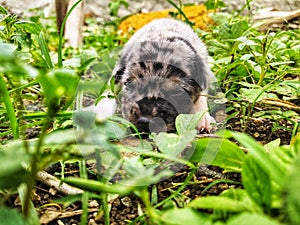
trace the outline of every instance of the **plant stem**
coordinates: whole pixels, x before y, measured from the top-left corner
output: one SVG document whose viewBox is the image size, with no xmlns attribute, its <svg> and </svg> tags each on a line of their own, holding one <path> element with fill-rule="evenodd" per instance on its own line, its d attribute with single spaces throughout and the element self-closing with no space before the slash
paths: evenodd
<svg viewBox="0 0 300 225">
<path fill-rule="evenodd" d="M 25 218 L 29 218 L 29 207 L 31 200 L 32 189 L 33 189 L 38 171 L 39 171 L 38 162 L 39 164 L 42 153 L 41 151 L 44 140 L 48 129 L 54 117 L 52 116 L 47 116 L 44 121 L 40 136 L 37 143 L 35 151 L 32 156 L 30 166 L 31 164 L 31 169 L 29 178 L 27 182 L 27 192 L 25 197 L 24 206 L 24 214 Z"/>
<path fill-rule="evenodd" d="M 88 203 L 89 197 L 87 192 L 84 192 L 82 195 L 81 199 L 82 205 L 82 212 L 80 220 L 80 225 L 84 225 L 88 223 Z M 80 177 L 86 179 L 88 178 L 86 164 L 85 160 L 80 160 L 79 163 Z"/>
<path fill-rule="evenodd" d="M 271 37 L 271 39 L 269 43 L 268 42 L 269 33 L 267 33 L 265 38 L 263 39 L 262 48 L 262 56 L 263 64 L 261 66 L 261 73 L 260 78 L 257 84 L 260 85 L 261 85 L 270 66 L 268 62 L 266 62 L 267 56 L 268 53 L 272 43 L 275 37 L 276 36 Z M 266 66 L 263 66 L 264 65 Z"/>
<path fill-rule="evenodd" d="M 102 193 L 101 196 L 101 204 L 104 214 L 104 224 L 106 225 L 110 225 L 110 217 L 109 212 L 110 214 L 108 203 L 108 194 L 106 193 Z"/>
<path fill-rule="evenodd" d="M 172 0 L 167 0 L 173 7 L 177 9 L 180 15 L 184 17 L 186 23 L 190 25 L 191 26 L 193 25 L 189 20 L 187 16 L 186 16 L 184 12 L 181 8 L 182 7 L 178 7 Z M 181 3 L 180 5 L 182 5 Z"/>
<path fill-rule="evenodd" d="M 156 224 L 155 221 L 155 220 L 157 217 L 157 216 L 152 207 L 151 204 L 148 189 L 147 191 L 147 187 L 143 187 L 140 192 L 140 196 L 144 204 L 146 209 L 146 213 L 148 216 L 150 220 L 150 224 L 152 225 Z"/>
</svg>

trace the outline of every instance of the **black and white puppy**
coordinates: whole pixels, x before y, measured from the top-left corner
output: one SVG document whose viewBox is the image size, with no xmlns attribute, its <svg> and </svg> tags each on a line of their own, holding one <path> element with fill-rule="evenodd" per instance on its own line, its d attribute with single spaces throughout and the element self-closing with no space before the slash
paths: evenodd
<svg viewBox="0 0 300 225">
<path fill-rule="evenodd" d="M 210 81 L 214 76 L 209 67 L 207 62 L 208 54 L 205 46 L 194 31 L 189 26 L 182 22 L 174 19 L 158 19 L 151 22 L 140 29 L 132 36 L 124 47 L 121 57 L 115 68 L 113 73 L 116 84 L 122 85 L 122 91 L 121 108 L 123 117 L 131 122 L 137 127 L 139 131 L 148 133 L 164 131 L 171 132 L 175 132 L 175 119 L 180 114 L 191 114 L 208 110 L 207 100 L 205 96 Z M 199 123 L 197 127 L 199 131 L 205 130 L 209 132 L 212 128 L 211 123 L 215 122 L 214 118 L 207 112 Z"/>
</svg>

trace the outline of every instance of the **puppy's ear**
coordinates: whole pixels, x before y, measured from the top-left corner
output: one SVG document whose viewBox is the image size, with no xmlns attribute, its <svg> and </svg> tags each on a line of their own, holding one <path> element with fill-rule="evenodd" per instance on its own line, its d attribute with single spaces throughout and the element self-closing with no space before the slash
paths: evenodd
<svg viewBox="0 0 300 225">
<path fill-rule="evenodd" d="M 124 84 L 122 82 L 122 78 L 124 75 L 126 67 L 121 65 L 117 65 L 113 71 L 113 75 L 115 83 L 116 84 L 122 84 L 120 85 Z"/>
<path fill-rule="evenodd" d="M 194 63 L 194 69 L 195 73 L 193 76 L 194 80 L 197 82 L 200 87 L 202 91 L 206 90 L 211 82 L 213 80 L 214 76 L 208 65 L 201 57 L 197 57 L 197 62 Z"/>
</svg>

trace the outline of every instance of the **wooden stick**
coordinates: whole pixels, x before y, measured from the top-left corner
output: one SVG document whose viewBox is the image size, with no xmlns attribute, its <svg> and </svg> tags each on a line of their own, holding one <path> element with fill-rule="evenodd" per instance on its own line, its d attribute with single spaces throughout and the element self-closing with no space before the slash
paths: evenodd
<svg viewBox="0 0 300 225">
<path fill-rule="evenodd" d="M 50 174 L 44 171 L 40 171 L 37 175 L 37 179 L 47 186 L 55 188 L 57 191 L 63 194 L 67 195 L 82 194 L 83 192 L 81 189 L 73 187 L 65 183 L 63 183 L 58 179 Z"/>
<path fill-rule="evenodd" d="M 300 9 L 299 9 L 297 10 L 296 10 L 286 14 L 287 15 L 283 16 L 276 17 L 262 21 L 263 22 L 259 22 L 253 27 L 257 27 L 260 30 L 262 31 L 267 30 L 269 29 L 271 25 L 276 24 L 281 24 L 297 18 L 300 17 Z"/>
</svg>

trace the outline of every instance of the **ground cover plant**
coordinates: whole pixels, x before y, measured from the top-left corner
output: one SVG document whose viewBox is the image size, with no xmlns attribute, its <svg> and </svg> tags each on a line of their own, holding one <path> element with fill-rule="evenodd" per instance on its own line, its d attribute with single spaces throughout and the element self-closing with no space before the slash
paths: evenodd
<svg viewBox="0 0 300 225">
<path fill-rule="evenodd" d="M 97 114 L 82 109 L 101 99 L 101 94 L 108 89 L 115 91 L 114 82 L 109 79 L 121 49 L 129 36 L 118 36 L 119 19 L 115 18 L 119 7 L 131 5 L 125 1 L 111 1 L 110 6 L 112 21 L 99 25 L 95 18 L 86 19 L 84 47 L 77 49 L 63 47 L 62 34 L 56 32 L 53 18 L 45 18 L 41 15 L 23 19 L 11 13 L 4 7 L 0 7 L 0 110 L 1 147 L 0 156 L 0 224 L 216 224 L 220 225 L 251 224 L 266 224 L 275 225 L 300 224 L 300 201 L 298 173 L 300 168 L 299 101 L 300 89 L 299 70 L 300 30 L 270 30 L 266 32 L 259 32 L 249 17 L 241 17 L 238 12 L 230 14 L 218 13 L 216 9 L 224 6 L 222 1 L 208 1 L 204 5 L 213 12 L 208 16 L 215 22 L 206 30 L 200 30 L 188 17 L 180 4 L 167 1 L 178 10 L 169 15 L 179 17 L 188 22 L 196 30 L 207 45 L 211 58 L 212 67 L 222 91 L 212 102 L 218 107 L 212 109 L 214 116 L 226 112 L 225 122 L 219 123 L 219 129 L 214 135 L 198 135 L 195 129 L 197 122 L 203 114 L 179 115 L 176 120 L 177 133 L 166 133 L 152 134 L 150 139 L 142 139 L 132 125 L 117 115 L 107 119 L 98 118 Z M 58 178 L 58 183 L 47 186 L 43 175 L 56 181 L 50 174 Z M 62 185 L 70 184 L 77 189 Z"/>
</svg>

